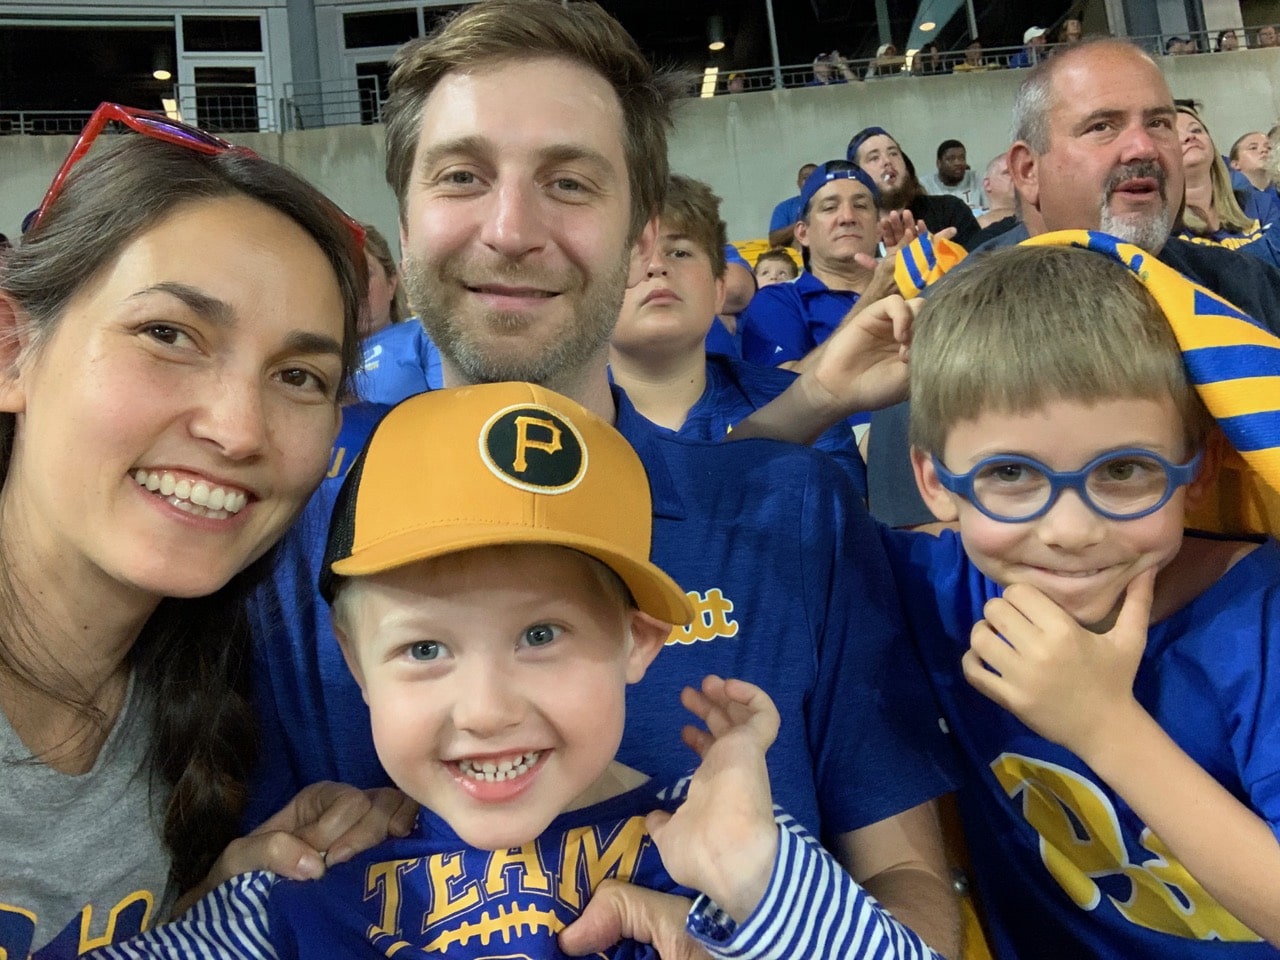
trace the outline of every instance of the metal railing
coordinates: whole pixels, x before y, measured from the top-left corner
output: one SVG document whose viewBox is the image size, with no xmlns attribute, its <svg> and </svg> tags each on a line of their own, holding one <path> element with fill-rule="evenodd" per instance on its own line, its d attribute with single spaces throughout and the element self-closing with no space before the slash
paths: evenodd
<svg viewBox="0 0 1280 960">
<path fill-rule="evenodd" d="M 0 111 L 0 135 L 71 135 L 78 134 L 92 111 L 40 110 L 20 110 L 18 111 Z"/>
<path fill-rule="evenodd" d="M 173 89 L 183 119 L 216 133 L 279 132 L 337 126 L 381 123 L 386 91 L 381 76 L 369 74 L 352 79 L 286 83 L 279 99 L 271 85 L 253 84 L 179 85 Z M 917 54 L 911 63 L 905 57 L 853 59 L 845 62 L 849 77 L 837 62 L 827 65 L 832 85 L 936 75 L 1009 69 L 1025 65 L 1022 46 L 983 49 L 976 63 L 962 50 L 941 52 L 935 61 Z M 688 96 L 702 96 L 706 85 L 717 95 L 775 90 L 779 77 L 784 90 L 820 85 L 813 63 L 718 72 L 713 84 L 704 77 L 693 79 Z M 91 111 L 49 110 L 0 111 L 0 135 L 74 134 L 78 132 Z M 1155 55 L 1164 55 L 1173 40 L 1184 40 L 1182 53 L 1207 53 L 1216 47 L 1218 30 L 1186 35 L 1129 38 Z M 1060 47 L 1048 44 L 1037 56 L 1047 57 Z M 1251 45 L 1257 46 L 1257 29 L 1251 28 L 1246 35 Z M 1247 32 L 1239 29 L 1237 37 L 1244 40 Z"/>
<path fill-rule="evenodd" d="M 279 132 L 277 120 L 279 109 L 269 84 L 224 84 L 213 85 L 175 85 L 172 95 L 182 119 L 212 133 L 229 134 L 252 132 Z M 28 110 L 10 111 L 0 110 L 0 135 L 77 135 L 91 114 L 92 110 Z M 152 108 L 160 110 L 160 104 L 153 104 Z"/>
<path fill-rule="evenodd" d="M 236 84 L 221 83 L 209 85 L 185 84 L 175 86 L 175 95 L 179 112 L 184 120 L 212 133 L 227 134 L 258 132 L 277 132 L 281 129 L 277 119 L 278 111 L 272 86 L 265 84 Z"/>
<path fill-rule="evenodd" d="M 366 75 L 350 80 L 330 80 L 287 83 L 281 107 L 282 129 L 313 129 L 330 126 L 380 123 L 386 94 L 380 76 Z"/>
</svg>

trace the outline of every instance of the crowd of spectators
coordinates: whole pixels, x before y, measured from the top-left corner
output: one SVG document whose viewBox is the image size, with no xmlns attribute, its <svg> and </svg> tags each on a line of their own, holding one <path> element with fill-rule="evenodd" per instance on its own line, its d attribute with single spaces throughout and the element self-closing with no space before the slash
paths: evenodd
<svg viewBox="0 0 1280 960">
<path fill-rule="evenodd" d="M 809 67 L 782 67 L 784 86 L 820 86 L 901 76 L 930 76 L 1032 67 L 1050 53 L 1080 42 L 1085 36 L 1082 20 L 1071 16 L 1060 23 L 1054 31 L 1038 25 L 1025 29 L 1020 47 L 985 47 L 982 39 L 972 36 L 961 50 L 942 50 L 935 41 L 926 42 L 916 51 L 903 51 L 894 42 L 882 42 L 871 55 L 856 59 L 835 51 L 818 53 Z M 1220 31 L 1146 38 L 1153 52 L 1172 56 L 1243 50 L 1241 35 L 1245 36 L 1251 49 L 1280 46 L 1276 25 L 1264 25 L 1239 31 L 1231 27 Z M 732 94 L 772 88 L 775 79 L 771 70 L 763 69 L 731 72 L 719 91 Z"/>
<path fill-rule="evenodd" d="M 960 139 L 910 145 L 936 165 L 922 175 L 893 131 L 873 123 L 851 132 L 843 158 L 807 157 L 751 260 L 729 241 L 714 186 L 668 170 L 667 133 L 681 80 L 654 68 L 602 6 L 533 0 L 482 0 L 399 52 L 386 113 L 387 179 L 399 207 L 402 256 L 298 178 L 247 150 L 165 117 L 107 104 L 98 111 L 134 132 L 90 154 L 91 122 L 0 272 L 0 533 L 0 825 L 0 954 L 42 960 L 420 953 L 605 956 L 624 938 L 637 957 L 922 960 L 1086 956 L 1272 959 L 1280 942 L 1279 696 L 1280 471 L 1274 401 L 1280 326 L 1278 126 L 1239 133 L 1224 157 L 1198 104 L 1174 98 L 1156 56 L 1198 52 L 1177 36 L 1155 55 L 1127 41 L 1031 26 L 1008 61 L 994 64 L 975 39 L 952 72 L 1021 68 L 1009 145 L 976 172 Z M 813 87 L 947 71 L 936 46 L 916 66 L 885 42 L 862 72 L 836 50 L 812 61 Z M 86 870 L 78 828 L 30 815 L 50 790 L 125 870 Z M 961 924 L 951 867 L 972 878 L 983 923 Z M 962 831 L 944 848 L 937 799 L 954 790 Z M 115 780 L 87 797 L 75 781 L 107 763 Z M 680 702 L 706 727 L 681 729 Z"/>
</svg>

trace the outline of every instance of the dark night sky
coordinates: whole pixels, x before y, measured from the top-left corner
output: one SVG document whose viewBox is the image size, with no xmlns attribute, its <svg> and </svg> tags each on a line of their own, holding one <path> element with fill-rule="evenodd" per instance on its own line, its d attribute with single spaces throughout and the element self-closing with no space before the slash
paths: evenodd
<svg viewBox="0 0 1280 960">
<path fill-rule="evenodd" d="M 169 86 L 150 77 L 157 50 L 173 55 L 173 28 L 159 23 L 155 29 L 91 27 L 0 27 L 0 110 L 43 109 L 88 110 L 107 99 L 153 107 Z M 726 70 L 768 66 L 771 62 L 765 0 L 681 0 L 656 12 L 652 0 L 604 0 L 603 5 L 622 22 L 649 56 L 659 63 L 700 69 L 711 64 Z M 809 63 L 816 52 L 838 49 L 852 59 L 872 56 L 879 41 L 874 0 L 773 0 L 782 64 Z M 986 0 L 978 3 L 980 34 L 986 46 L 1017 45 L 1026 26 L 1055 22 L 1070 5 L 1069 0 L 1030 3 L 1017 0 Z M 887 0 L 893 38 L 900 46 L 905 42 L 918 5 L 917 0 Z M 944 48 L 961 48 L 966 25 L 963 9 L 937 35 Z M 723 17 L 728 44 L 718 55 L 707 51 L 708 19 L 714 15 Z"/>
</svg>

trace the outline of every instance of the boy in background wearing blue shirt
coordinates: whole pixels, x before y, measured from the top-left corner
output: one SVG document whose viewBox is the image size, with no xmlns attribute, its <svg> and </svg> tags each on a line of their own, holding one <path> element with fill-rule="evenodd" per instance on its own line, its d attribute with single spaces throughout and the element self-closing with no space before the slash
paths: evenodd
<svg viewBox="0 0 1280 960">
<path fill-rule="evenodd" d="M 705 183 L 675 173 L 669 178 L 656 244 L 641 282 L 627 289 L 610 345 L 610 368 L 614 381 L 624 388 L 642 416 L 682 437 L 707 441 L 722 441 L 731 427 L 784 391 L 795 379 L 796 374 L 705 351 L 704 339 L 723 303 L 726 263 L 724 253 L 726 227 L 719 215 L 720 200 Z M 813 445 L 835 457 L 865 498 L 865 468 L 848 425 L 838 424 L 821 434 Z"/>
<path fill-rule="evenodd" d="M 613 877 L 664 891 L 684 890 L 663 866 L 646 826 L 646 814 L 678 808 L 688 784 L 658 784 L 614 759 L 622 735 L 625 689 L 639 680 L 675 625 L 691 620 L 692 606 L 677 584 L 649 560 L 652 509 L 647 475 L 623 435 L 577 404 L 538 385 L 499 383 L 432 392 L 411 398 L 388 412 L 351 468 L 335 506 L 319 588 L 330 604 L 342 651 L 368 705 L 378 757 L 396 784 L 424 807 L 412 832 L 329 869 L 318 882 L 292 882 L 258 871 L 222 884 L 179 920 L 91 957 L 271 958 L 442 953 L 455 958 L 561 957 L 556 934 L 576 918 L 602 880 Z M 750 921 L 777 853 L 766 846 L 750 890 L 734 877 L 729 915 L 704 898 L 690 915 L 689 928 L 717 956 L 765 956 L 750 922 L 734 928 L 727 917 Z M 863 894 L 859 902 L 868 938 L 892 938 L 908 947 L 903 957 L 932 957 L 922 943 Z M 766 830 L 774 846 L 820 859 L 819 847 L 784 815 Z M 625 940 L 609 958 L 657 958 L 653 948 Z M 761 711 L 778 713 L 759 688 L 750 688 Z"/>
</svg>

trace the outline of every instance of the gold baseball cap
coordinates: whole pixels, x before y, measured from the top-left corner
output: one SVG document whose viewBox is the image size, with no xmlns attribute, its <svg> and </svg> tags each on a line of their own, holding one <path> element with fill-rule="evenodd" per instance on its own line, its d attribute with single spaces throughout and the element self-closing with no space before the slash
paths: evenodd
<svg viewBox="0 0 1280 960">
<path fill-rule="evenodd" d="M 630 444 L 610 425 L 575 402 L 536 384 L 507 382 L 433 391 L 408 398 L 387 413 L 350 469 L 334 508 L 320 579 L 321 593 L 331 602 L 339 578 L 374 574 L 423 560 L 480 547 L 509 544 L 546 544 L 573 548 L 604 563 L 623 580 L 640 610 L 670 624 L 687 624 L 694 614 L 687 597 L 673 579 L 650 561 L 652 505 L 647 473 Z"/>
</svg>

